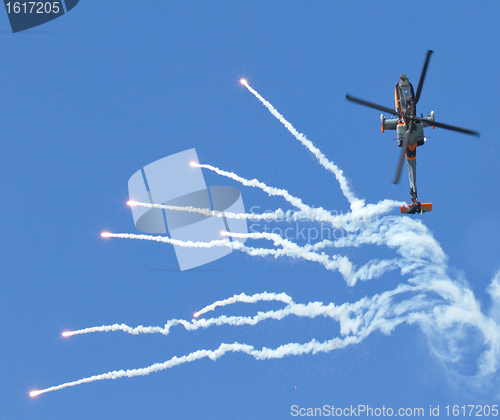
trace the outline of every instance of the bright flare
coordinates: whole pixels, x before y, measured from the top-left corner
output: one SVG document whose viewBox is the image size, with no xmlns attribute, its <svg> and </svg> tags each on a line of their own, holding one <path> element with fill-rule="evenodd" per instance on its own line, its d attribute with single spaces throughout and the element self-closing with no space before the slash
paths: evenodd
<svg viewBox="0 0 500 420">
<path fill-rule="evenodd" d="M 73 335 L 73 332 L 63 332 L 62 335 L 64 337 L 68 337 Z"/>
<path fill-rule="evenodd" d="M 196 318 L 198 318 L 200 314 L 197 312 L 194 314 L 195 319 Z"/>
<path fill-rule="evenodd" d="M 101 235 L 103 237 L 111 237 L 112 235 L 111 233 L 107 232 L 102 232 Z"/>
<path fill-rule="evenodd" d="M 197 163 L 193 161 L 191 163 L 190 161 L 190 166 L 195 167 L 197 166 Z"/>
<path fill-rule="evenodd" d="M 43 391 L 31 391 L 29 395 L 32 397 L 38 396 L 39 395 L 43 393 Z"/>
<path fill-rule="evenodd" d="M 135 201 L 131 200 L 127 202 L 127 205 L 132 206 L 136 206 L 139 204 Z"/>
</svg>

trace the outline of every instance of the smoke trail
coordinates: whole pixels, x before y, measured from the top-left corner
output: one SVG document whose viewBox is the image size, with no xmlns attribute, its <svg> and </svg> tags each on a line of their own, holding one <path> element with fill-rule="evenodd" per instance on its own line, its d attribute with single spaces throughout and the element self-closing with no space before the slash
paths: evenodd
<svg viewBox="0 0 500 420">
<path fill-rule="evenodd" d="M 82 384 L 108 379 L 116 379 L 124 377 L 131 378 L 137 376 L 143 376 L 180 365 L 207 357 L 214 361 L 228 352 L 241 352 L 252 356 L 258 360 L 262 360 L 280 358 L 290 355 L 297 355 L 322 352 L 328 352 L 348 345 L 356 342 L 356 337 L 348 337 L 342 340 L 337 338 L 320 343 L 315 340 L 303 344 L 291 343 L 281 346 L 275 349 L 262 348 L 262 350 L 256 350 L 253 346 L 244 344 L 237 343 L 229 344 L 223 343 L 215 350 L 199 350 L 184 356 L 178 357 L 175 356 L 169 360 L 163 363 L 156 363 L 145 368 L 114 371 L 81 379 L 76 381 L 70 382 L 44 389 L 30 392 L 32 397 L 42 394 Z"/>
<path fill-rule="evenodd" d="M 140 234 L 132 234 L 103 232 L 100 236 L 107 238 L 111 238 L 134 239 L 154 241 L 159 242 L 166 243 L 182 247 L 197 248 L 210 248 L 216 246 L 226 246 L 231 248 L 234 246 L 238 246 L 238 244 L 232 244 L 228 239 L 215 240 L 208 242 L 184 241 L 178 240 L 163 236 L 155 236 Z"/>
<path fill-rule="evenodd" d="M 112 234 L 105 232 L 101 236 L 156 241 L 185 247 L 202 248 L 210 248 L 216 246 L 225 246 L 248 254 L 252 256 L 267 256 L 272 255 L 276 258 L 284 256 L 294 258 L 299 258 L 321 264 L 328 270 L 334 271 L 338 270 L 349 286 L 354 286 L 358 280 L 367 280 L 380 277 L 387 271 L 397 268 L 405 269 L 405 263 L 399 260 L 385 261 L 372 260 L 357 270 L 347 257 L 338 255 L 331 256 L 317 251 L 326 247 L 333 247 L 358 246 L 363 243 L 384 243 L 384 238 L 379 239 L 375 228 L 380 228 L 380 223 L 372 222 L 368 227 L 359 221 L 365 220 L 359 216 L 375 214 L 380 209 L 392 208 L 396 204 L 388 199 L 377 205 L 369 205 L 351 213 L 351 217 L 335 216 L 323 209 L 312 209 L 301 202 L 306 214 L 318 210 L 318 220 L 327 221 L 333 225 L 340 226 L 348 232 L 356 232 L 363 227 L 362 234 L 351 235 L 336 241 L 325 240 L 319 243 L 302 247 L 287 239 L 283 239 L 280 235 L 269 233 L 258 233 L 242 234 L 226 232 L 221 232 L 221 235 L 245 238 L 273 240 L 274 245 L 283 248 L 277 250 L 262 248 L 255 248 L 247 247 L 239 242 L 231 242 L 227 240 L 217 240 L 206 242 L 179 241 L 167 237 L 157 236 L 126 234 Z M 279 191 L 281 195 L 287 196 L 287 191 L 261 185 L 262 188 L 270 188 L 274 191 Z M 240 179 L 249 183 L 263 184 L 256 180 L 249 181 L 231 174 Z M 203 165 L 225 174 L 230 174 L 225 171 L 207 165 Z M 419 264 L 415 263 L 411 268 L 415 268 Z M 288 197 L 292 202 L 294 197 Z M 388 233 L 384 226 L 384 232 Z M 391 247 L 391 243 L 386 243 Z"/>
<path fill-rule="evenodd" d="M 263 292 L 264 293 L 259 293 L 249 296 L 243 293 L 239 294 L 227 299 L 215 302 L 203 308 L 199 311 L 194 314 L 195 318 L 199 316 L 213 310 L 218 307 L 222 307 L 233 304 L 238 302 L 251 303 L 255 303 L 261 301 L 278 301 L 289 304 L 293 302 L 291 297 L 284 293 L 279 294 Z"/>
<path fill-rule="evenodd" d="M 131 234 L 119 234 L 104 232 L 100 236 L 128 239 L 146 240 L 172 244 L 183 247 L 196 248 L 210 248 L 216 246 L 224 246 L 239 251 L 244 252 L 252 256 L 260 256 L 262 257 L 272 255 L 276 258 L 281 257 L 301 258 L 313 262 L 317 262 L 321 264 L 328 270 L 338 270 L 347 281 L 353 273 L 353 266 L 347 257 L 336 255 L 332 256 L 322 253 L 320 254 L 314 251 L 300 246 L 275 234 L 265 234 L 257 233 L 249 234 L 245 237 L 256 239 L 265 239 L 272 240 L 275 246 L 281 246 L 283 249 L 254 248 L 246 246 L 240 242 L 232 242 L 226 239 L 207 242 L 181 241 L 170 238 L 169 237 Z M 236 236 L 236 234 L 231 234 L 225 231 L 223 235 L 232 236 Z"/>
<path fill-rule="evenodd" d="M 321 208 L 312 208 L 305 205 L 305 210 L 295 211 L 286 211 L 279 209 L 273 212 L 267 212 L 263 214 L 253 213 L 243 213 L 221 212 L 209 209 L 197 208 L 190 206 L 174 206 L 161 204 L 130 201 L 127 204 L 131 206 L 139 206 L 148 208 L 163 209 L 177 211 L 182 211 L 202 214 L 208 216 L 225 217 L 231 219 L 249 219 L 257 221 L 261 220 L 294 222 L 301 221 L 313 221 L 329 223 L 334 227 L 345 227 L 344 225 L 349 222 L 363 222 L 370 221 L 373 217 L 377 217 L 405 204 L 404 202 L 398 202 L 387 199 L 375 204 L 368 204 L 360 208 L 345 214 L 334 214 Z M 228 173 L 220 170 L 219 174 Z M 207 169 L 213 168 L 207 165 Z"/>
<path fill-rule="evenodd" d="M 500 345 L 499 325 L 491 319 L 483 315 L 470 290 L 455 284 L 447 277 L 428 281 L 426 273 L 415 286 L 402 284 L 395 289 L 369 298 L 365 297 L 354 303 L 345 303 L 339 306 L 332 303 L 325 305 L 320 302 L 311 302 L 307 304 L 295 304 L 287 294 L 264 293 L 248 296 L 244 294 L 236 295 L 231 298 L 216 302 L 203 308 L 200 313 L 212 310 L 216 307 L 242 302 L 254 303 L 258 301 L 276 300 L 288 303 L 285 309 L 258 314 L 254 317 L 221 317 L 206 320 L 208 325 L 254 325 L 264 319 L 280 319 L 291 314 L 312 318 L 322 315 L 336 320 L 340 326 L 340 333 L 343 337 L 335 337 L 322 343 L 314 340 L 302 344 L 292 343 L 282 345 L 274 349 L 264 348 L 257 350 L 251 345 L 238 343 L 228 344 L 223 343 L 215 350 L 199 350 L 180 357 L 174 357 L 163 363 L 156 363 L 145 368 L 114 371 L 77 380 L 29 393 L 33 396 L 99 380 L 141 376 L 207 357 L 214 360 L 229 352 L 241 352 L 252 356 L 258 360 L 280 358 L 290 355 L 315 354 L 319 352 L 327 352 L 360 342 L 376 330 L 389 335 L 400 323 L 419 324 L 429 336 L 446 333 L 452 329 L 456 333 L 447 340 L 457 341 L 463 336 L 461 329 L 468 325 L 476 328 L 482 332 L 486 349 L 479 362 L 477 379 L 489 375 L 497 371 Z M 133 331 L 122 324 L 116 328 L 110 325 L 106 332 L 120 329 L 133 334 L 144 332 L 169 332 L 158 327 L 139 327 Z M 183 321 L 191 330 L 203 327 L 201 320 Z M 499 272 L 490 286 L 491 295 L 495 298 L 500 276 Z M 455 359 L 460 352 L 460 346 L 452 345 L 448 347 Z M 408 299 L 396 302 L 394 297 L 417 293 Z M 105 327 L 77 331 L 73 334 L 88 332 L 103 331 Z M 181 324 L 180 320 L 171 320 L 166 326 Z M 430 296 L 436 293 L 440 299 Z"/>
<path fill-rule="evenodd" d="M 168 320 L 164 327 L 149 327 L 139 326 L 134 328 L 124 324 L 102 325 L 104 326 L 93 327 L 72 331 L 63 332 L 63 337 L 99 332 L 107 332 L 122 331 L 132 335 L 158 333 L 168 335 L 171 327 L 178 325 L 182 325 L 187 331 L 196 330 L 200 328 L 206 328 L 212 325 L 221 325 L 225 324 L 232 325 L 254 325 L 261 321 L 269 318 L 280 319 L 292 312 L 286 310 L 276 311 L 269 311 L 265 313 L 260 313 L 254 317 L 234 317 L 221 316 L 217 318 L 206 319 L 194 319 L 190 321 L 179 319 Z M 261 301 L 276 301 L 286 303 L 288 307 L 293 303 L 292 298 L 284 293 L 277 294 L 264 292 L 249 296 L 243 293 L 221 301 L 217 301 L 205 307 L 193 315 L 196 318 L 207 312 L 212 311 L 217 307 L 222 307 L 240 302 L 251 303 L 255 303 Z"/>
<path fill-rule="evenodd" d="M 328 160 L 324 154 L 309 140 L 301 133 L 296 130 L 291 123 L 286 120 L 275 108 L 256 91 L 251 87 L 250 87 L 245 79 L 240 82 L 270 111 L 272 115 L 280 121 L 295 138 L 299 141 L 317 158 L 321 165 L 334 174 L 340 185 L 342 192 L 351 205 L 351 209 L 357 209 L 364 206 L 364 200 L 358 199 L 350 189 L 341 169 L 332 162 Z"/>
<path fill-rule="evenodd" d="M 252 214 L 244 213 L 237 213 L 213 210 L 205 208 L 198 208 L 190 206 L 175 206 L 152 203 L 145 203 L 133 201 L 126 202 L 130 206 L 137 206 L 156 209 L 162 209 L 174 211 L 188 212 L 201 214 L 207 216 L 224 217 L 230 219 L 242 219 L 265 220 L 274 220 L 278 221 L 283 220 L 292 220 L 294 212 L 289 211 L 285 212 L 281 209 L 277 209 L 275 212 L 262 214 L 250 213 Z"/>
<path fill-rule="evenodd" d="M 375 295 L 372 299 L 366 298 L 352 304 L 346 303 L 338 306 L 333 303 L 325 305 L 321 302 L 310 302 L 306 304 L 294 303 L 292 298 L 284 293 L 277 294 L 264 292 L 249 296 L 243 293 L 224 300 L 215 302 L 194 314 L 195 318 L 218 307 L 222 307 L 237 303 L 256 303 L 262 301 L 279 301 L 287 304 L 283 309 L 260 312 L 254 316 L 230 316 L 222 315 L 216 318 L 184 320 L 174 319 L 168 321 L 164 327 L 153 326 L 145 327 L 141 325 L 134 328 L 124 324 L 105 325 L 77 330 L 63 333 L 64 337 L 100 332 L 108 332 L 121 331 L 134 335 L 159 333 L 167 336 L 173 326 L 182 325 L 188 332 L 211 326 L 229 325 L 233 326 L 254 325 L 269 319 L 280 320 L 290 315 L 312 318 L 323 316 L 339 322 L 341 334 L 345 335 L 356 331 L 361 324 L 360 317 L 363 311 L 373 307 L 375 301 L 385 301 L 399 294 L 417 290 L 416 288 L 404 285 L 392 291 L 385 292 L 381 296 Z M 399 310 L 400 315 L 405 310 Z"/>
<path fill-rule="evenodd" d="M 176 320 L 175 319 L 167 322 L 164 328 L 158 327 L 146 327 L 140 326 L 133 328 L 123 324 L 104 325 L 99 327 L 94 327 L 71 331 L 64 332 L 62 335 L 66 337 L 83 334 L 98 332 L 102 332 L 123 331 L 135 335 L 142 333 L 161 333 L 167 335 L 171 326 L 178 325 L 187 325 L 189 321 L 183 320 Z M 289 304 L 293 303 L 292 298 L 284 293 L 279 294 L 263 292 L 249 296 L 243 293 L 221 301 L 217 301 L 203 308 L 194 314 L 194 317 L 197 318 L 202 315 L 213 310 L 218 307 L 222 307 L 240 302 L 249 303 L 255 303 L 261 301 L 277 301 Z"/>
<path fill-rule="evenodd" d="M 223 306 L 240 301 L 253 302 L 261 300 L 268 300 L 291 301 L 287 306 L 295 305 L 294 314 L 301 316 L 314 317 L 320 315 L 327 315 L 342 322 L 341 333 L 348 336 L 342 339 L 337 337 L 324 342 L 318 342 L 314 339 L 304 344 L 292 343 L 286 344 L 274 349 L 265 348 L 256 351 L 253 346 L 239 343 L 228 344 L 222 343 L 217 350 L 199 350 L 182 357 L 174 357 L 163 363 L 156 363 L 146 368 L 115 371 L 89 377 L 40 390 L 32 391 L 30 395 L 35 396 L 45 393 L 100 380 L 127 377 L 142 376 L 206 357 L 215 360 L 228 352 L 242 352 L 252 356 L 259 360 L 281 358 L 290 355 L 297 355 L 310 353 L 327 352 L 359 342 L 374 329 L 380 328 L 375 324 L 361 331 L 356 335 L 347 335 L 351 332 L 356 332 L 362 320 L 359 316 L 356 320 L 350 319 L 347 312 L 354 309 L 358 311 L 364 307 L 370 308 L 370 299 L 364 299 L 354 304 L 345 304 L 338 307 L 332 303 L 326 306 L 319 302 L 312 302 L 306 305 L 294 304 L 286 294 L 270 294 L 265 293 L 252 296 L 247 296 L 243 294 L 234 296 L 224 301 L 220 301 L 206 307 L 202 310 L 211 310 L 217 306 Z M 121 326 L 100 327 L 72 332 L 73 335 L 86 332 L 107 331 L 119 330 Z M 404 285 L 399 287 L 397 291 L 386 292 L 382 301 L 386 301 L 387 296 L 393 294 L 411 290 L 409 286 Z M 268 315 L 278 319 L 282 319 L 276 315 L 282 312 L 286 316 L 284 310 L 278 311 L 268 311 Z M 402 321 L 391 322 L 393 328 Z M 127 328 L 122 329 L 132 334 L 140 332 L 132 332 Z M 265 314 L 260 314 L 255 318 L 265 316 Z M 179 322 L 175 319 L 171 325 Z M 149 327 L 156 330 L 160 327 Z M 373 300 L 379 300 L 378 295 Z M 236 319 L 246 317 L 232 317 Z M 386 331 L 388 326 L 384 325 Z"/>
<path fill-rule="evenodd" d="M 419 295 L 403 303 L 409 307 L 413 306 L 414 312 L 407 317 L 406 322 L 419 324 L 424 332 L 430 337 L 433 344 L 444 340 L 449 344 L 435 347 L 434 352 L 444 360 L 458 360 L 463 346 L 451 343 L 458 343 L 460 335 L 465 336 L 468 326 L 478 329 L 484 338 L 484 345 L 490 349 L 482 355 L 479 365 L 479 377 L 498 370 L 497 361 L 500 350 L 500 343 L 498 319 L 500 273 L 495 277 L 488 291 L 492 297 L 493 304 L 490 317 L 483 314 L 471 290 L 464 285 L 457 284 L 446 275 L 447 257 L 428 230 L 421 222 L 405 217 L 386 217 L 358 235 L 340 239 L 340 246 L 357 246 L 364 244 L 386 245 L 395 249 L 402 258 L 389 260 L 372 260 L 355 273 L 356 280 L 378 276 L 390 269 L 400 268 L 402 275 L 413 274 L 408 283 L 415 285 L 414 292 L 418 290 L 428 295 L 423 298 Z M 372 301 L 371 312 L 377 308 L 376 302 L 380 303 L 390 295 L 381 294 L 380 299 Z M 403 307 L 392 304 L 394 310 L 401 312 Z M 405 322 L 400 319 L 394 319 L 393 322 Z M 385 332 L 390 323 L 385 323 Z M 439 300 L 431 297 L 438 296 Z M 450 333 L 453 328 L 454 334 Z"/>
<path fill-rule="evenodd" d="M 217 246 L 223 246 L 246 253 L 252 256 L 259 256 L 263 257 L 271 255 L 277 257 L 282 255 L 286 255 L 286 251 L 281 250 L 248 247 L 240 242 L 232 242 L 227 239 L 215 240 L 208 242 L 182 241 L 163 236 L 153 236 L 141 234 L 129 234 L 104 232 L 100 235 L 107 238 L 112 237 L 126 239 L 133 239 L 153 241 L 191 248 L 209 248 Z"/>
<path fill-rule="evenodd" d="M 191 162 L 191 166 L 195 167 L 208 169 L 218 174 L 229 178 L 239 182 L 243 185 L 253 187 L 260 188 L 271 196 L 282 196 L 283 198 L 294 206 L 304 211 L 310 210 L 310 207 L 304 204 L 303 204 L 302 200 L 289 194 L 286 190 L 268 186 L 262 182 L 258 181 L 257 179 L 249 180 L 241 177 L 232 172 L 228 172 L 212 166 L 204 164 L 199 164 L 195 162 Z"/>
<path fill-rule="evenodd" d="M 342 338 L 336 337 L 324 342 L 311 341 L 303 344 L 292 343 L 283 345 L 275 349 L 264 348 L 259 350 L 248 344 L 223 344 L 216 350 L 200 350 L 181 357 L 174 357 L 164 363 L 151 365 L 147 368 L 115 371 L 78 380 L 31 393 L 32 396 L 98 380 L 145 375 L 206 357 L 214 360 L 229 352 L 243 352 L 260 360 L 295 355 L 330 351 L 360 342 L 376 330 L 388 335 L 401 323 L 418 324 L 432 340 L 434 353 L 444 360 L 455 362 L 461 358 L 462 347 L 458 344 L 467 334 L 466 327 L 476 328 L 483 335 L 483 344 L 486 349 L 479 360 L 477 375 L 467 380 L 479 383 L 487 376 L 497 372 L 500 349 L 500 329 L 497 322 L 483 314 L 472 292 L 464 285 L 454 283 L 446 274 L 440 257 L 433 261 L 428 258 L 434 251 L 435 242 L 432 238 L 428 240 L 423 240 L 426 249 L 418 252 L 419 256 L 429 260 L 415 274 L 408 284 L 400 284 L 395 289 L 370 298 L 366 297 L 354 303 L 345 303 L 339 306 L 332 303 L 325 305 L 319 301 L 306 304 L 295 304 L 287 294 L 262 293 L 251 296 L 242 294 L 208 305 L 196 314 L 200 315 L 216 308 L 240 302 L 254 303 L 258 301 L 280 301 L 286 304 L 285 308 L 276 311 L 260 312 L 255 317 L 230 317 L 222 316 L 205 320 L 170 320 L 165 327 L 138 327 L 134 329 L 122 324 L 92 328 L 73 332 L 69 335 L 100 331 L 112 331 L 121 330 L 132 334 L 157 332 L 168 334 L 170 327 L 181 324 L 188 330 L 192 330 L 213 325 L 253 325 L 267 319 L 280 319 L 292 314 L 303 317 L 325 316 L 338 321 Z M 499 305 L 500 273 L 496 274 L 488 290 L 494 301 L 493 309 Z M 448 345 L 439 347 L 435 344 L 444 341 Z M 394 298 L 405 296 L 411 297 L 398 301 Z M 386 227 L 394 222 L 385 219 Z"/>
<path fill-rule="evenodd" d="M 225 171 L 216 167 L 210 165 L 191 162 L 191 166 L 208 169 L 220 175 L 241 183 L 242 185 L 254 187 L 261 189 L 271 196 L 281 196 L 292 205 L 300 209 L 302 211 L 291 214 L 291 220 L 295 221 L 304 219 L 329 223 L 335 227 L 349 227 L 343 225 L 347 222 L 352 221 L 358 222 L 390 211 L 405 204 L 405 202 L 398 202 L 386 199 L 376 204 L 372 204 L 359 206 L 354 206 L 351 211 L 345 215 L 334 215 L 321 207 L 317 208 L 313 208 L 303 203 L 301 199 L 293 196 L 286 190 L 268 186 L 257 179 L 249 180 L 239 176 L 232 172 Z M 358 225 L 354 230 L 360 229 Z M 271 213 L 270 218 L 274 218 Z"/>
</svg>

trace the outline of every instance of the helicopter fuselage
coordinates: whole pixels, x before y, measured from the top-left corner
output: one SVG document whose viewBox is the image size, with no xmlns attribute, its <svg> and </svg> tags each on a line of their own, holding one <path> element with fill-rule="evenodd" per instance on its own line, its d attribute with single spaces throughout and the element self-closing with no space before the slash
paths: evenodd
<svg viewBox="0 0 500 420">
<path fill-rule="evenodd" d="M 386 130 L 397 130 L 397 139 L 399 147 L 402 147 L 403 142 L 406 132 L 409 131 L 408 148 L 409 149 L 407 155 L 408 159 L 415 159 L 415 154 L 410 153 L 418 146 L 423 145 L 425 141 L 423 128 L 433 126 L 434 116 L 434 112 L 429 113 L 427 118 L 421 117 L 419 122 L 414 121 L 412 117 L 416 117 L 416 107 L 414 99 L 414 90 L 406 75 L 402 74 L 398 82 L 395 87 L 395 109 L 399 113 L 398 118 L 392 119 L 386 119 L 382 113 L 381 118 L 381 129 L 383 133 Z"/>
<path fill-rule="evenodd" d="M 406 159 L 410 186 L 412 193 L 416 196 L 417 187 L 416 186 L 416 148 L 425 144 L 424 128 L 433 126 L 434 116 L 434 112 L 431 112 L 427 118 L 421 117 L 419 123 L 411 118 L 416 116 L 416 110 L 413 87 L 404 73 L 395 87 L 395 109 L 399 113 L 398 118 L 386 119 L 382 113 L 381 117 L 381 129 L 383 133 L 386 130 L 396 130 L 398 146 L 403 147 L 405 135 L 409 136 L 406 151 Z"/>
<path fill-rule="evenodd" d="M 382 133 L 386 130 L 397 130 L 398 145 L 402 148 L 400 155 L 395 177 L 393 183 L 398 184 L 404 159 L 406 157 L 411 190 L 412 203 L 410 211 L 405 211 L 401 208 L 402 213 L 412 213 L 416 211 L 430 211 L 430 207 L 424 210 L 417 198 L 416 183 L 416 148 L 425 143 L 424 132 L 425 127 L 437 127 L 479 137 L 479 132 L 435 121 L 433 111 L 426 117 L 416 115 L 416 106 L 419 101 L 432 50 L 427 50 L 416 93 L 416 95 L 412 85 L 405 74 L 401 74 L 398 82 L 395 87 L 395 108 L 393 109 L 362 99 L 346 94 L 346 99 L 356 103 L 388 113 L 394 118 L 386 119 L 383 113 L 380 117 Z"/>
</svg>

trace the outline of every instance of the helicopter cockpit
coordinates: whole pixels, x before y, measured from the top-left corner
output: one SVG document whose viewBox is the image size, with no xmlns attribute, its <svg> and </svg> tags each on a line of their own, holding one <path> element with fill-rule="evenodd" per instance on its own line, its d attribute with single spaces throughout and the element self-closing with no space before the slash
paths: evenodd
<svg viewBox="0 0 500 420">
<path fill-rule="evenodd" d="M 408 85 L 409 86 L 404 86 L 400 88 L 401 96 L 401 104 L 403 108 L 407 108 L 409 104 L 410 105 L 413 105 L 412 94 L 411 96 L 410 86 Z"/>
<path fill-rule="evenodd" d="M 405 74 L 402 74 L 399 81 L 396 86 L 396 105 L 399 112 L 406 114 L 415 115 L 414 92 L 413 87 L 409 81 Z"/>
</svg>

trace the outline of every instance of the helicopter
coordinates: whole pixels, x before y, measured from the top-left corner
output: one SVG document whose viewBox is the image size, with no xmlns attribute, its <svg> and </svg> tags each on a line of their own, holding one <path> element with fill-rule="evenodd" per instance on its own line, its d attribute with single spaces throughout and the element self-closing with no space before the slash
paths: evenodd
<svg viewBox="0 0 500 420">
<path fill-rule="evenodd" d="M 380 119 L 382 133 L 386 130 L 396 130 L 398 146 L 402 148 L 399 159 L 395 177 L 393 183 L 398 185 L 405 155 L 408 171 L 412 204 L 400 207 L 401 213 L 411 214 L 428 212 L 432 210 L 432 203 L 420 203 L 417 197 L 416 176 L 416 148 L 426 142 L 423 129 L 427 127 L 437 127 L 479 137 L 479 132 L 442 123 L 435 121 L 434 111 L 429 112 L 427 117 L 416 116 L 416 106 L 419 100 L 431 55 L 433 51 L 427 50 L 416 93 L 406 74 L 401 74 L 398 82 L 395 87 L 395 109 L 388 108 L 365 100 L 346 95 L 347 100 L 382 111 L 396 117 L 388 119 L 382 113 Z"/>
</svg>

